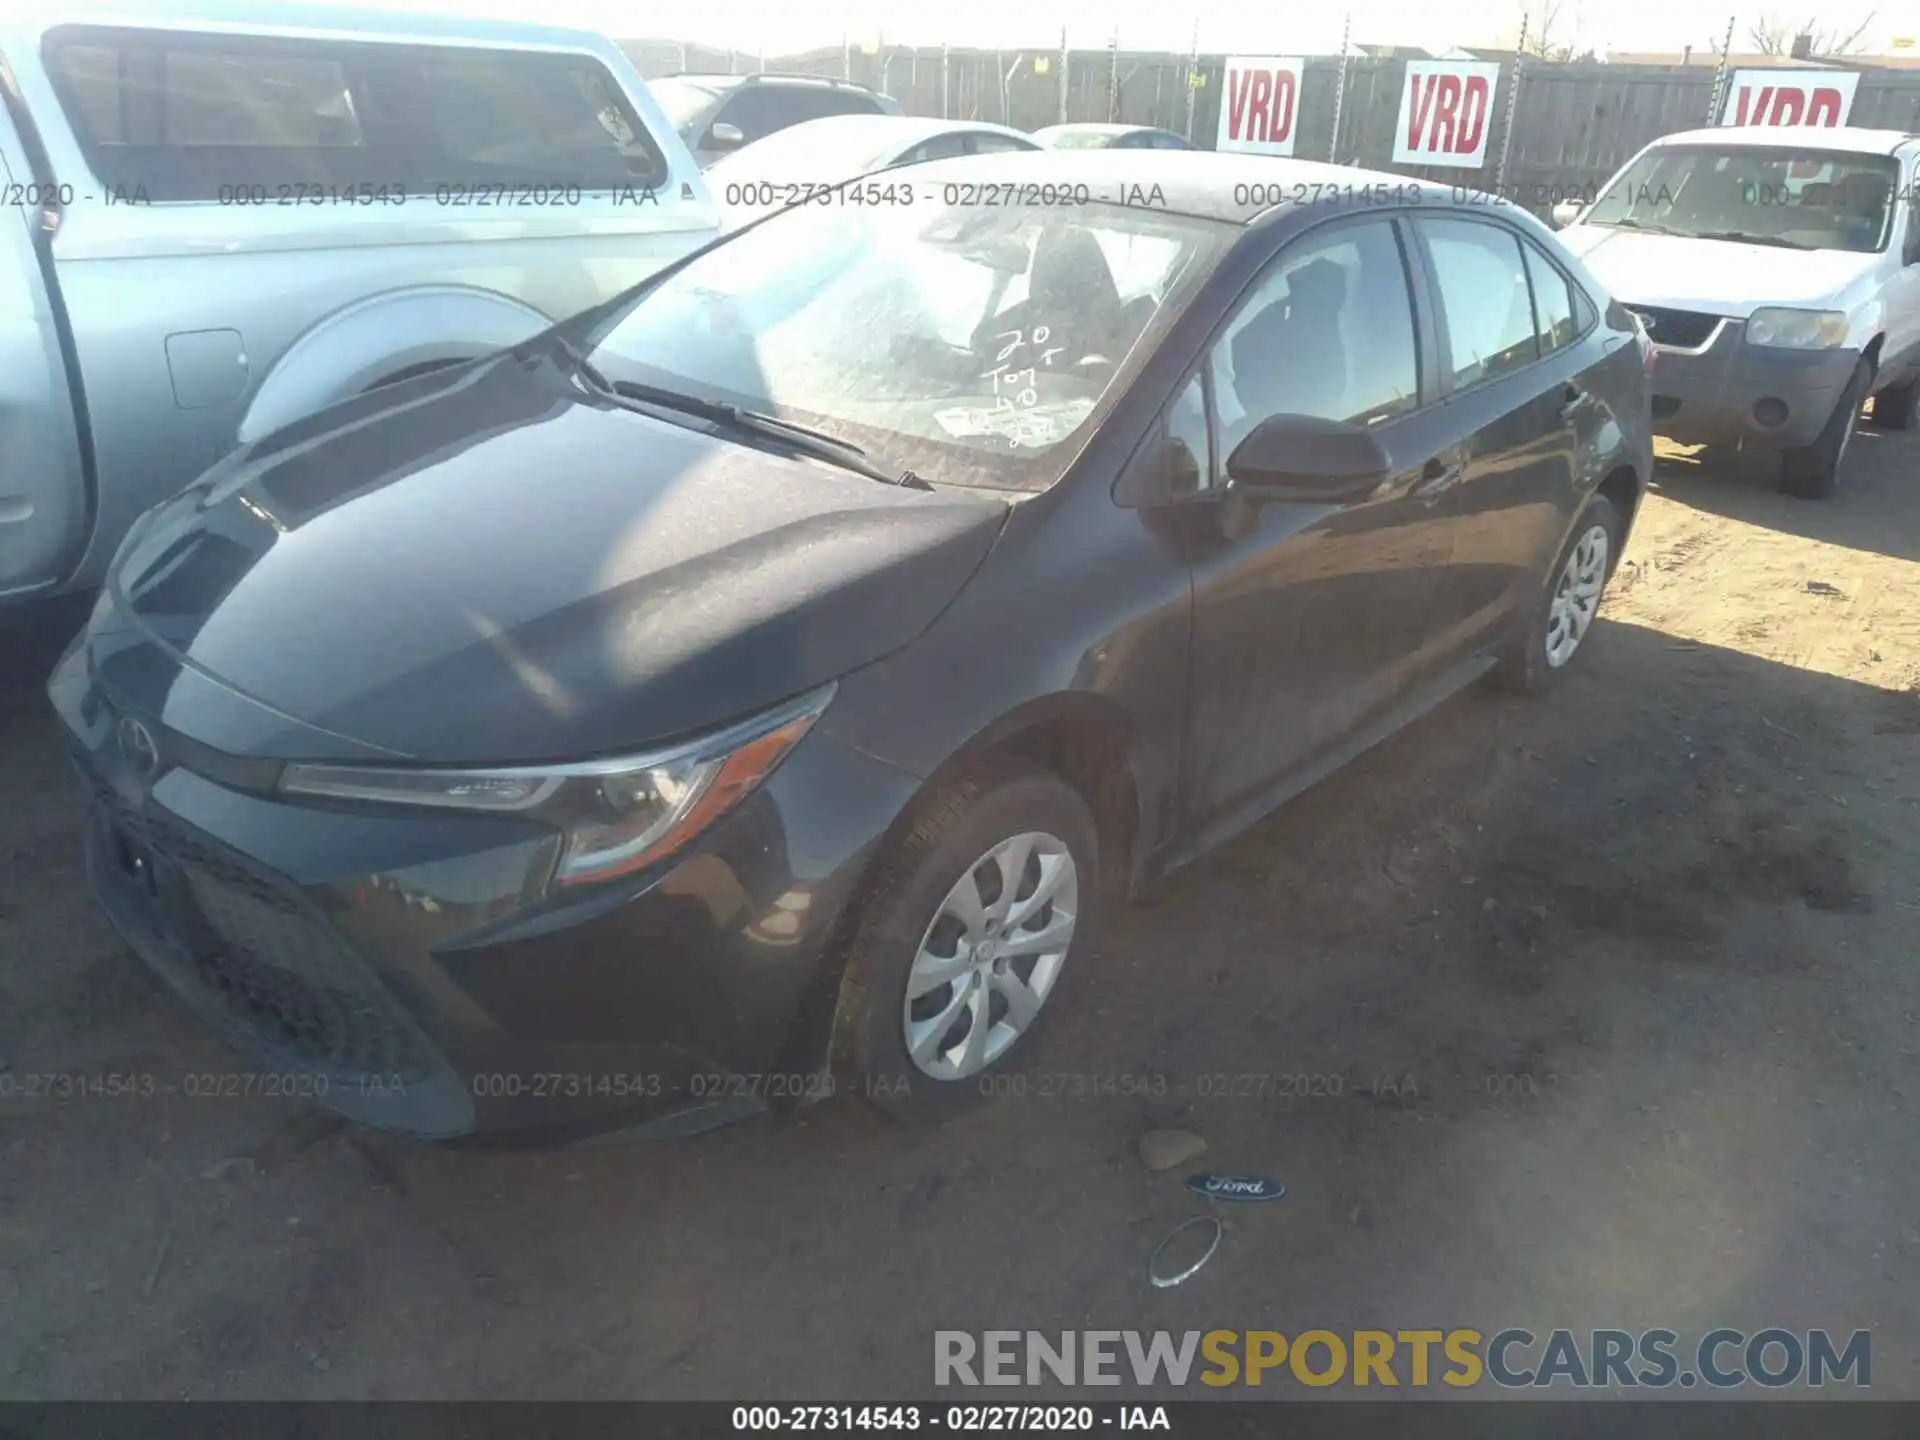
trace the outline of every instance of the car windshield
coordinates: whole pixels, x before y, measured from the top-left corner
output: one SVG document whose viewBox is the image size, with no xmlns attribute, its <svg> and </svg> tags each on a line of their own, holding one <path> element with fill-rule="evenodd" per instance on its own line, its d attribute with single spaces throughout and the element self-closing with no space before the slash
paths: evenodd
<svg viewBox="0 0 1920 1440">
<path fill-rule="evenodd" d="M 1152 209 L 1098 203 L 1054 208 L 940 204 L 944 191 L 922 184 L 912 203 L 800 205 L 753 225 L 607 312 L 582 338 L 594 364 L 612 383 L 629 380 L 781 416 L 861 446 L 877 461 L 912 470 L 929 481 L 1012 489 L 1044 489 L 1072 456 L 1134 347 L 1157 336 L 1233 238 L 1233 226 Z"/>
<path fill-rule="evenodd" d="M 1886 246 L 1899 168 L 1892 157 L 1788 147 L 1702 145 L 1657 147 L 1643 155 L 1600 196 L 1584 217 L 1585 222 L 1692 237 L 1730 239 L 1789 248 L 1874 252 Z"/>
<path fill-rule="evenodd" d="M 714 105 L 721 95 L 721 87 L 697 82 L 680 76 L 652 80 L 647 87 L 675 130 L 684 134 Z"/>
<path fill-rule="evenodd" d="M 1052 148 L 1063 149 L 1089 149 L 1108 148 L 1115 137 L 1107 132 L 1067 130 L 1054 133 L 1048 138 Z"/>
<path fill-rule="evenodd" d="M 805 122 L 779 130 L 718 161 L 707 173 L 708 185 L 718 192 L 726 183 L 746 180 L 777 181 L 797 186 L 830 184 L 865 173 L 890 157 L 903 140 L 901 133 L 892 126 L 865 123 L 865 117 L 833 117 Z"/>
</svg>

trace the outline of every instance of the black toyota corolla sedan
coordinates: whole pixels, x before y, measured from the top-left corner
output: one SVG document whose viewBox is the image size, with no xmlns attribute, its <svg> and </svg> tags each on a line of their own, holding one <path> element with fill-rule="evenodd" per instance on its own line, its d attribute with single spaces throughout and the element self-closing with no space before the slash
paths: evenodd
<svg viewBox="0 0 1920 1440">
<path fill-rule="evenodd" d="M 1637 327 L 1532 217 L 1411 180 L 1264 158 L 1063 152 L 954 160 L 775 214 L 520 347 L 358 397 L 242 448 L 137 526 L 51 688 L 90 793 L 89 873 L 113 923 L 176 992 L 266 1072 L 366 1123 L 435 1138 L 683 1129 L 852 1088 L 906 1118 L 939 1117 L 1028 1055 L 1035 1022 L 1076 1004 L 1099 961 L 1091 929 L 1139 884 L 1202 853 L 1483 673 L 1539 690 L 1579 655 L 1652 466 L 1645 358 Z"/>
</svg>

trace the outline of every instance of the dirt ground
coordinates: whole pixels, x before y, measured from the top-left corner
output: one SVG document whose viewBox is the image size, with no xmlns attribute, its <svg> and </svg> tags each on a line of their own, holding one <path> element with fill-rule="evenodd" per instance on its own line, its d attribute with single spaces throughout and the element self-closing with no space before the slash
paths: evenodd
<svg viewBox="0 0 1920 1440">
<path fill-rule="evenodd" d="M 152 1098 L 0 1098 L 0 1394 L 11 1398 L 550 1397 L 883 1398 L 931 1394 L 933 1330 L 1108 1328 L 1617 1327 L 1873 1330 L 1874 1394 L 1920 1398 L 1920 983 L 1920 439 L 1862 433 L 1830 504 L 1782 498 L 1759 466 L 1668 458 L 1578 675 L 1546 702 L 1466 694 L 1124 913 L 1111 930 L 1080 1010 L 1056 1016 L 1028 1089 L 930 1135 L 890 1129 L 849 1100 L 684 1141 L 556 1153 L 463 1153 L 366 1134 L 289 1101 L 188 1098 L 183 1076 L 241 1067 L 152 983 L 97 916 L 81 882 L 74 800 L 38 682 L 58 646 L 15 633 L 0 678 L 0 1045 L 14 1076 L 134 1071 L 158 1078 Z M 1217 1167 L 1281 1177 L 1285 1199 L 1238 1211 L 1214 1263 L 1178 1290 L 1146 1285 L 1146 1254 L 1193 1207 L 1176 1177 L 1144 1171 L 1131 1146 L 1156 1123 L 1201 1131 Z M 1164 1081 L 1165 1095 L 1053 1093 L 1043 1076 L 1066 1073 Z M 1230 1076 L 1304 1076 L 1310 1098 L 1202 1095 Z"/>
</svg>

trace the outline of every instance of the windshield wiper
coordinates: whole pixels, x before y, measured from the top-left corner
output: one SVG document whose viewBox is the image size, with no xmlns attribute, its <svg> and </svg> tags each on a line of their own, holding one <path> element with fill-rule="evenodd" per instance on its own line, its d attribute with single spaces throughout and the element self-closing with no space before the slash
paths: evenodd
<svg viewBox="0 0 1920 1440">
<path fill-rule="evenodd" d="M 605 395 L 693 415 L 778 444 L 881 483 L 928 491 L 934 487 L 910 470 L 891 470 L 871 460 L 864 449 L 815 429 L 740 406 L 630 380 L 609 380 L 575 341 L 556 330 L 552 340 L 588 383 Z"/>
<path fill-rule="evenodd" d="M 1805 251 L 1817 248 L 1802 243 L 1775 236 L 1760 235 L 1742 231 L 1708 231 L 1698 233 L 1694 238 L 1761 245 Z"/>
<path fill-rule="evenodd" d="M 1592 220 L 1587 223 L 1624 228 L 1629 228 L 1655 234 L 1670 235 L 1677 233 L 1668 227 L 1640 221 L 1630 218 L 1604 221 Z"/>
</svg>

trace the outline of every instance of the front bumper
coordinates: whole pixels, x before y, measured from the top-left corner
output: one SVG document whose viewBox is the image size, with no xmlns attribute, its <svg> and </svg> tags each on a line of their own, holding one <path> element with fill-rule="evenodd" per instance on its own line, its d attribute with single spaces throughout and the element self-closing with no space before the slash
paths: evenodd
<svg viewBox="0 0 1920 1440">
<path fill-rule="evenodd" d="M 1859 360 L 1858 350 L 1811 351 L 1749 345 L 1742 320 L 1724 319 L 1698 348 L 1679 348 L 1656 344 L 1657 358 L 1651 378 L 1654 429 L 1659 434 L 1683 443 L 1736 445 L 1766 449 L 1791 449 L 1810 444 L 1822 430 Z"/>
<path fill-rule="evenodd" d="M 578 1138 L 613 1128 L 691 1129 L 820 1097 L 832 1086 L 824 1064 L 841 963 L 831 940 L 869 855 L 918 782 L 816 731 L 741 805 L 660 870 L 580 896 L 545 893 L 557 837 L 524 820 L 298 803 L 203 773 L 222 764 L 202 745 L 197 760 L 141 776 L 121 749 L 119 720 L 131 712 L 159 736 L 166 757 L 194 744 L 167 727 L 164 706 L 136 711 L 94 683 L 82 644 L 63 661 L 48 690 L 71 733 L 89 804 L 87 871 L 110 921 L 174 992 L 264 1073 L 364 1124 L 424 1137 Z"/>
</svg>

